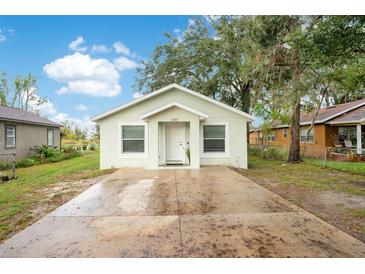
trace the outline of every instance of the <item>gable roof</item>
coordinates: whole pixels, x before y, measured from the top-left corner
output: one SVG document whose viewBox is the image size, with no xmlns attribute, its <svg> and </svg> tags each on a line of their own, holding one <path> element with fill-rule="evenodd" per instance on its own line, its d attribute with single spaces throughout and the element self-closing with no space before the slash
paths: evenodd
<svg viewBox="0 0 365 274">
<path fill-rule="evenodd" d="M 365 105 L 350 111 L 327 122 L 325 123 L 332 124 L 337 124 L 356 123 L 361 123 L 365 122 Z"/>
<path fill-rule="evenodd" d="M 365 98 L 363 99 L 351 102 L 340 104 L 325 108 L 321 108 L 318 113 L 318 115 L 315 121 L 315 123 L 323 123 L 333 119 L 341 115 L 350 111 L 358 108 L 365 105 Z M 301 125 L 311 124 L 312 122 L 313 117 L 316 113 L 316 109 L 315 111 L 308 113 L 301 113 L 301 117 L 300 121 Z"/>
<path fill-rule="evenodd" d="M 161 107 L 151 111 L 144 114 L 139 118 L 144 119 L 163 111 L 172 107 L 177 107 L 187 111 L 195 114 L 201 118 L 202 119 L 207 119 L 208 117 L 208 115 L 204 113 L 192 108 L 180 103 L 176 102 L 171 102 Z"/>
<path fill-rule="evenodd" d="M 0 120 L 5 121 L 24 123 L 30 124 L 34 124 L 48 126 L 57 127 L 61 127 L 62 125 L 42 117 L 34 113 L 30 112 L 17 108 L 10 107 L 4 106 L 0 106 Z"/>
<path fill-rule="evenodd" d="M 223 103 L 206 96 L 194 91 L 176 84 L 170 84 L 170 85 L 147 94 L 132 101 L 111 110 L 103 113 L 96 116 L 91 119 L 94 122 L 98 121 L 111 115 L 115 113 L 140 103 L 158 95 L 166 92 L 170 90 L 175 89 L 174 88 L 192 95 L 207 101 L 214 104 L 231 111 L 243 116 L 249 120 L 253 120 L 253 116 L 249 114 L 227 105 Z"/>
</svg>

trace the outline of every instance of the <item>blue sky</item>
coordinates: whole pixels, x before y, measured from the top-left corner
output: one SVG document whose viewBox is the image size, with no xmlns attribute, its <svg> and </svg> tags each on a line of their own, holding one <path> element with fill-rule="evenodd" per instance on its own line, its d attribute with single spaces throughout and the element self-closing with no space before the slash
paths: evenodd
<svg viewBox="0 0 365 274">
<path fill-rule="evenodd" d="M 173 32 L 177 29 L 184 30 L 188 23 L 189 16 L 0 16 L 0 71 L 6 72 L 11 80 L 17 75 L 31 73 L 37 77 L 40 95 L 48 99 L 52 102 L 40 110 L 50 118 L 58 120 L 66 117 L 86 126 L 88 118 L 133 99 L 133 92 L 132 87 L 135 75 L 135 67 L 141 60 L 149 57 L 155 46 L 164 41 L 164 32 Z M 94 77 L 96 81 L 89 82 L 90 77 Z"/>
</svg>

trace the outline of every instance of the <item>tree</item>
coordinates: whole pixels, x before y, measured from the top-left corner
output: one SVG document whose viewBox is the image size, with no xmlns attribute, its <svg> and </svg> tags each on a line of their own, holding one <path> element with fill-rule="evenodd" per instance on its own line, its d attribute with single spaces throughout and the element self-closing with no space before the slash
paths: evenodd
<svg viewBox="0 0 365 274">
<path fill-rule="evenodd" d="M 167 42 L 155 48 L 152 54 L 151 60 L 143 62 L 142 67 L 137 70 L 135 89 L 145 93 L 162 87 L 172 83 L 177 83 L 202 93 L 246 112 L 250 112 L 252 87 L 254 82 L 255 64 L 252 53 L 253 49 L 246 39 L 248 25 L 251 19 L 250 17 L 222 17 L 217 21 L 212 21 L 207 25 L 202 18 L 195 18 L 194 23 L 189 25 L 185 31 L 183 37 L 178 37 L 169 33 L 165 34 L 167 38 Z"/>
<path fill-rule="evenodd" d="M 36 86 L 36 78 L 31 74 L 24 76 L 19 75 L 15 79 L 13 83 L 13 87 L 9 86 L 9 82 L 6 73 L 0 73 L 0 93 L 1 105 L 20 108 L 26 110 L 26 111 L 30 110 L 30 107 L 35 105 L 38 106 L 43 104 L 47 102 L 47 100 L 39 96 L 39 92 Z"/>
<path fill-rule="evenodd" d="M 301 160 L 300 153 L 300 138 L 299 134 L 301 102 L 304 96 L 319 96 L 331 94 L 334 98 L 341 92 L 338 85 L 345 82 L 336 80 L 333 73 L 337 71 L 345 71 L 350 73 L 349 65 L 359 58 L 364 58 L 364 19 L 360 16 L 259 16 L 255 18 L 252 30 L 252 38 L 257 44 L 260 49 L 260 60 L 265 65 L 261 67 L 260 87 L 271 93 L 277 93 L 280 100 L 290 102 L 291 110 L 291 140 L 288 162 L 297 162 Z M 351 77 L 348 73 L 346 77 Z"/>
</svg>

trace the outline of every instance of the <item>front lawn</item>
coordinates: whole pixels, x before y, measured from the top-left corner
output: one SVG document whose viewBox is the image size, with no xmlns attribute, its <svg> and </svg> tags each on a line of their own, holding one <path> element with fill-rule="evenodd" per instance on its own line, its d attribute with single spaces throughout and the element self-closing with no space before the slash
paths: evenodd
<svg viewBox="0 0 365 274">
<path fill-rule="evenodd" d="M 95 182 L 90 179 L 111 172 L 111 170 L 99 171 L 99 153 L 93 152 L 82 156 L 59 162 L 32 166 L 27 168 L 20 168 L 16 170 L 17 180 L 12 181 L 0 184 L 0 241 L 6 238 L 13 233 L 27 226 L 69 199 Z"/>
<path fill-rule="evenodd" d="M 326 167 L 331 169 L 338 170 L 355 174 L 365 175 L 365 163 L 363 162 L 344 162 L 328 160 L 327 162 L 326 160 Z M 305 162 L 316 166 L 323 167 L 323 160 L 319 159 L 311 158 L 306 158 Z"/>
<path fill-rule="evenodd" d="M 323 219 L 326 221 L 365 242 L 365 176 L 337 170 L 330 168 L 322 168 L 319 161 L 308 161 L 298 164 L 291 164 L 284 161 L 264 159 L 256 156 L 249 156 L 249 170 L 239 169 L 235 170 L 251 179 L 259 184 L 284 197 L 290 201 Z M 354 164 L 355 168 L 360 165 L 357 163 L 342 163 L 333 167 L 337 169 L 343 168 L 343 169 L 350 172 L 350 164 Z M 339 162 L 329 162 L 335 164 Z"/>
</svg>

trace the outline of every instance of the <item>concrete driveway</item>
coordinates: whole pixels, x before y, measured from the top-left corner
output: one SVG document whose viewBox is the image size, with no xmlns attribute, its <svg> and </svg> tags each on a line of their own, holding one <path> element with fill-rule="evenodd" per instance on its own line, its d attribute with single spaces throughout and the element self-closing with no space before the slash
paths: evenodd
<svg viewBox="0 0 365 274">
<path fill-rule="evenodd" d="M 161 170 L 121 169 L 106 178 L 15 236 L 0 246 L 0 257 L 365 257 L 365 244 L 348 235 L 226 167 L 211 166 L 195 170 Z"/>
</svg>

